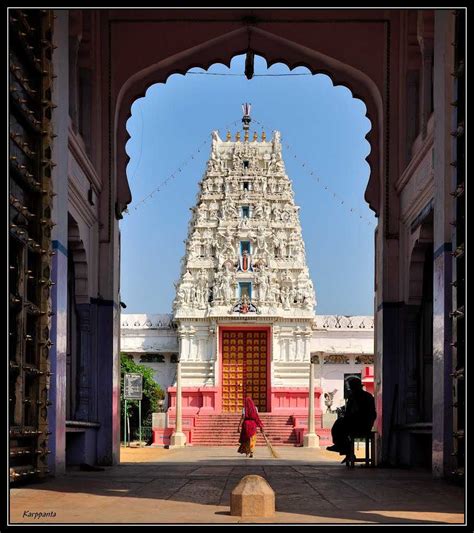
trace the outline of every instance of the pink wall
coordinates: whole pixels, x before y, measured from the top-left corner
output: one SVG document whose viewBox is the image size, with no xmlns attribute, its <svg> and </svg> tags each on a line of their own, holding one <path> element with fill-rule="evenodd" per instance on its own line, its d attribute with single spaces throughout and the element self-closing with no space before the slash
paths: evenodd
<svg viewBox="0 0 474 533">
<path fill-rule="evenodd" d="M 183 414 L 204 414 L 221 413 L 221 400 L 218 387 L 182 387 L 182 402 Z M 167 389 L 169 396 L 169 406 L 168 413 L 174 415 L 176 407 L 176 387 L 170 387 Z"/>
<path fill-rule="evenodd" d="M 362 382 L 364 387 L 366 391 L 374 395 L 374 369 L 373 365 L 369 366 L 365 366 L 362 376 Z"/>
<path fill-rule="evenodd" d="M 308 388 L 302 387 L 295 388 L 273 387 L 271 391 L 272 398 L 271 402 L 272 408 L 272 413 L 285 415 L 300 414 L 307 414 L 308 408 L 308 402 L 309 398 L 308 393 Z M 320 400 L 322 392 L 321 387 L 315 387 L 315 413 L 321 414 Z"/>
<path fill-rule="evenodd" d="M 214 414 L 220 414 L 222 411 L 221 400 L 221 392 L 219 387 L 185 387 L 182 389 L 183 407 L 183 415 Z M 270 413 L 285 415 L 300 414 L 306 414 L 308 407 L 308 389 L 303 387 L 293 388 L 275 387 L 271 389 L 271 398 L 267 405 L 271 405 Z M 168 387 L 169 401 L 169 406 L 168 413 L 174 417 L 176 406 L 176 387 Z M 320 403 L 321 401 L 322 389 L 319 387 L 315 387 L 315 414 L 320 415 L 322 412 Z"/>
</svg>

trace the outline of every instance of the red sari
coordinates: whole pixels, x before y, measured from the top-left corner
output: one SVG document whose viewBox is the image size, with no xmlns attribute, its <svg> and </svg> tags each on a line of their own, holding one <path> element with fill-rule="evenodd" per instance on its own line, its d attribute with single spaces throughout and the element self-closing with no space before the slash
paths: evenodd
<svg viewBox="0 0 474 533">
<path fill-rule="evenodd" d="M 251 398 L 247 397 L 245 401 L 244 414 L 244 422 L 243 420 L 240 436 L 240 446 L 237 453 L 246 453 L 247 455 L 252 454 L 256 443 L 256 439 L 257 427 L 263 428 L 263 424 L 260 419 L 255 405 Z"/>
</svg>

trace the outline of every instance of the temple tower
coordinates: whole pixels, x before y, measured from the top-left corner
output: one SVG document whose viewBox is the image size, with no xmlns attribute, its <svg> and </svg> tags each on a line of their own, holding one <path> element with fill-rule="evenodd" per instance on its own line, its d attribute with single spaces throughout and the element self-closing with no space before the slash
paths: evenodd
<svg viewBox="0 0 474 533">
<path fill-rule="evenodd" d="M 183 414 L 190 413 L 197 404 L 200 413 L 240 412 L 244 395 L 250 394 L 261 412 L 274 412 L 291 400 L 287 391 L 308 386 L 309 349 L 316 303 L 313 285 L 309 275 L 299 217 L 299 207 L 295 204 L 291 181 L 285 171 L 279 132 L 275 131 L 269 141 L 265 135 L 249 134 L 250 104 L 244 104 L 243 133 L 239 132 L 233 138 L 228 131 L 225 141 L 220 138 L 217 131 L 212 132 L 212 150 L 191 217 L 180 278 L 176 285 L 176 296 L 173 306 L 174 319 L 178 326 L 180 353 L 180 371 L 183 399 Z"/>
</svg>

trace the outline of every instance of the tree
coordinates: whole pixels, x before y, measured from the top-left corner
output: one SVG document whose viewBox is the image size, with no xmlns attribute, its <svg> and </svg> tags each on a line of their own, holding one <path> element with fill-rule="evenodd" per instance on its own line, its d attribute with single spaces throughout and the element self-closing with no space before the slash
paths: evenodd
<svg viewBox="0 0 474 533">
<path fill-rule="evenodd" d="M 121 353 L 121 390 L 123 392 L 124 374 L 129 373 L 140 373 L 143 377 L 143 388 L 142 413 L 142 425 L 147 426 L 151 426 L 152 413 L 159 411 L 158 401 L 164 399 L 165 393 L 158 383 L 154 380 L 153 371 L 151 368 L 136 363 L 127 354 Z M 138 400 L 127 400 L 127 416 L 130 417 L 130 427 L 139 427 L 139 417 Z M 121 421 L 124 417 L 125 401 L 121 401 Z"/>
</svg>

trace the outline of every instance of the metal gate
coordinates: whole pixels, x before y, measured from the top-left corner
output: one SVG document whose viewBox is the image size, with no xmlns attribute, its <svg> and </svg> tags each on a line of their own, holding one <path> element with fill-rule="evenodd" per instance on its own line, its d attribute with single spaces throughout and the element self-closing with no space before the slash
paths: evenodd
<svg viewBox="0 0 474 533">
<path fill-rule="evenodd" d="M 465 202 L 465 74 L 465 14 L 464 10 L 457 10 L 455 16 L 454 69 L 453 76 L 455 88 L 453 106 L 455 111 L 453 120 L 454 156 L 451 164 L 455 168 L 453 182 L 454 213 L 453 250 L 453 311 L 451 315 L 453 322 L 453 374 L 453 448 L 454 464 L 453 475 L 464 479 L 465 471 L 465 342 Z"/>
<path fill-rule="evenodd" d="M 50 10 L 10 9 L 9 14 L 9 161 L 9 297 L 10 301 L 9 322 L 9 366 L 10 480 L 14 482 L 47 475 L 48 437 L 47 415 L 50 374 L 49 369 L 50 328 L 51 248 L 51 214 L 52 196 L 51 175 L 53 164 L 51 160 L 52 65 L 52 34 L 53 16 Z"/>
</svg>

